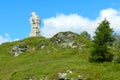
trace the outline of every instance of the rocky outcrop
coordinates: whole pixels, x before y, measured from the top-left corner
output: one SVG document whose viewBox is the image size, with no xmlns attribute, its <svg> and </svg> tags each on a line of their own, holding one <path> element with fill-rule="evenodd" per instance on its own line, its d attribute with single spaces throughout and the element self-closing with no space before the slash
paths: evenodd
<svg viewBox="0 0 120 80">
<path fill-rule="evenodd" d="M 64 47 L 69 47 L 73 48 L 79 45 L 79 41 L 78 43 L 77 40 L 78 36 L 74 33 L 69 31 L 67 32 L 62 32 L 58 33 L 51 38 L 51 41 L 52 43 L 62 45 Z"/>
<path fill-rule="evenodd" d="M 17 56 L 21 54 L 22 53 L 26 52 L 29 48 L 28 45 L 24 44 L 26 43 L 20 43 L 22 44 L 18 44 L 14 45 L 11 51 L 11 53 L 13 56 Z"/>
<path fill-rule="evenodd" d="M 73 77 L 69 75 L 75 74 L 70 70 L 66 70 L 66 72 L 62 73 L 58 73 L 58 77 L 59 79 L 57 80 L 83 80 L 82 77 L 82 75 L 78 75 L 78 77 L 77 78 L 73 78 Z M 69 77 L 68 78 L 68 76 L 69 76 Z"/>
</svg>

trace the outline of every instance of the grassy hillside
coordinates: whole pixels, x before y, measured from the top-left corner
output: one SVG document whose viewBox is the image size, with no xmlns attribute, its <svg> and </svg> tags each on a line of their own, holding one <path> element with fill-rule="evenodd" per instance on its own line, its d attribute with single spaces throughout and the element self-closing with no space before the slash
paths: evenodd
<svg viewBox="0 0 120 80">
<path fill-rule="evenodd" d="M 79 79 L 78 78 L 78 75 L 81 75 L 82 79 L 85 80 L 120 80 L 120 64 L 115 64 L 110 62 L 98 63 L 90 63 L 88 60 L 90 50 L 90 46 L 91 42 L 87 40 L 82 37 L 78 36 L 77 40 L 84 43 L 87 45 L 77 47 L 75 48 L 64 48 L 56 44 L 53 44 L 50 40 L 43 37 L 35 37 L 27 38 L 23 40 L 12 42 L 4 43 L 1 45 L 0 46 L 0 80 L 38 80 L 43 79 L 47 76 L 47 80 L 58 80 L 58 73 L 64 73 L 68 70 L 71 70 L 72 72 L 72 73 L 67 75 L 67 78 L 72 78 L 75 80 Z M 29 46 L 29 49 L 25 52 L 16 57 L 12 55 L 11 56 L 11 51 L 14 45 L 18 44 L 22 44 L 20 43 L 24 43 Z M 43 45 L 45 45 L 44 49 L 40 47 Z"/>
</svg>

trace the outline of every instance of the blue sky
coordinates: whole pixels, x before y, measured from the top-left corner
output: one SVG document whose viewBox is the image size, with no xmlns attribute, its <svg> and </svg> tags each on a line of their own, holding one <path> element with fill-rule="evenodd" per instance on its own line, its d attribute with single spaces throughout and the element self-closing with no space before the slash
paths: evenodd
<svg viewBox="0 0 120 80">
<path fill-rule="evenodd" d="M 97 27 L 97 25 L 96 23 L 101 21 L 103 18 L 104 17 L 108 17 L 108 20 L 112 21 L 113 17 L 114 18 L 120 23 L 119 19 L 117 18 L 115 18 L 120 16 L 120 1 L 118 0 L 1 0 L 0 3 L 0 42 L 11 41 L 15 39 L 22 39 L 28 37 L 30 32 L 31 27 L 29 21 L 30 16 L 31 12 L 36 12 L 36 14 L 40 16 L 41 20 L 41 35 L 48 37 L 50 37 L 54 35 L 56 33 L 60 31 L 66 31 L 70 30 L 74 32 L 79 33 L 84 30 L 88 31 L 91 35 L 95 29 L 95 27 L 93 28 L 92 26 L 94 22 Z M 119 29 L 118 26 L 120 24 L 114 25 L 116 30 Z M 112 14 L 110 15 L 109 16 L 109 11 Z M 90 28 L 94 30 L 89 31 Z M 82 23 L 79 24 L 79 22 L 84 22 Z M 72 24 L 72 20 L 73 20 L 73 24 Z M 82 28 L 80 27 L 85 26 Z M 71 25 L 73 26 L 69 26 L 71 27 L 68 26 Z M 113 16 L 112 18 L 110 17 Z M 90 24 L 91 26 L 88 25 Z M 80 21 L 78 22 L 76 21 Z M 87 25 L 84 25 L 85 24 Z M 88 26 L 90 27 L 87 27 Z M 81 30 L 78 30 L 79 29 Z"/>
</svg>

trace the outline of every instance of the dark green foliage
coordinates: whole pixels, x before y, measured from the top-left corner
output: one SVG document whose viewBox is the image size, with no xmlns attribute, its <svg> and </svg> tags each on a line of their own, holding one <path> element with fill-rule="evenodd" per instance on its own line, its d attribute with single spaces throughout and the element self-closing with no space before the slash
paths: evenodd
<svg viewBox="0 0 120 80">
<path fill-rule="evenodd" d="M 112 47 L 113 47 L 114 55 L 113 59 L 113 63 L 120 63 L 120 42 L 116 42 L 115 40 L 115 42 Z"/>
<path fill-rule="evenodd" d="M 97 35 L 95 36 L 94 37 L 93 43 L 94 42 L 93 46 L 93 50 L 91 51 L 90 60 L 91 61 L 92 61 L 95 62 L 93 61 L 98 62 L 111 61 L 113 56 L 110 52 L 109 50 L 109 46 L 112 45 L 113 41 L 115 40 L 113 34 L 112 36 L 113 30 L 110 28 L 109 23 L 106 19 L 102 21 L 99 25 L 95 33 Z"/>
<path fill-rule="evenodd" d="M 115 40 L 114 42 L 116 43 L 120 42 L 120 33 L 116 33 L 114 34 Z"/>
<path fill-rule="evenodd" d="M 94 37 L 94 43 L 98 44 L 99 45 L 112 44 L 115 39 L 112 33 L 113 33 L 113 29 L 111 29 L 109 25 L 110 24 L 105 18 L 105 20 L 101 22 L 97 29 L 95 33 L 97 35 L 95 36 Z"/>
<path fill-rule="evenodd" d="M 91 39 L 90 33 L 89 35 L 87 31 L 83 31 L 83 33 L 82 31 L 80 35 L 89 40 Z"/>
<path fill-rule="evenodd" d="M 113 57 L 113 56 L 109 51 L 109 50 L 106 46 L 102 46 L 94 45 L 92 52 L 91 50 L 90 61 L 94 62 L 98 62 L 111 61 Z"/>
</svg>

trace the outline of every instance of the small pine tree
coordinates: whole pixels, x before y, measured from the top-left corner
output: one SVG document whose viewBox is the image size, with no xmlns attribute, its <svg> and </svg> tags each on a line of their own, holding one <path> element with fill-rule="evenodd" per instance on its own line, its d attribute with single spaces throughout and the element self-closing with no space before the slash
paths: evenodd
<svg viewBox="0 0 120 80">
<path fill-rule="evenodd" d="M 93 50 L 91 52 L 90 59 L 89 57 L 90 61 L 97 62 L 111 61 L 113 56 L 109 51 L 109 48 L 108 48 L 111 44 L 112 46 L 112 44 L 115 39 L 112 33 L 113 33 L 113 29 L 110 28 L 109 23 L 106 19 L 102 21 L 99 25 L 95 33 L 97 35 L 95 36 L 94 37 L 93 44 L 94 42 L 93 46 Z"/>
</svg>

